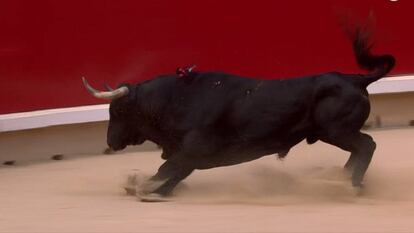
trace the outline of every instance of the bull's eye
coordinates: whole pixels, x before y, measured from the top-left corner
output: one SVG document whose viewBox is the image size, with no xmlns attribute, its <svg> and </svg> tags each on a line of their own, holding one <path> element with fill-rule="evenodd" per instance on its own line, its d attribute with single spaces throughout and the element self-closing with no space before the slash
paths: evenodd
<svg viewBox="0 0 414 233">
<path fill-rule="evenodd" d="M 118 117 L 124 115 L 125 111 L 126 110 L 120 109 L 116 109 L 112 111 L 111 110 L 111 115 L 116 116 L 114 117 Z"/>
<path fill-rule="evenodd" d="M 117 111 L 118 114 L 124 114 L 126 112 L 124 108 L 118 108 Z"/>
</svg>

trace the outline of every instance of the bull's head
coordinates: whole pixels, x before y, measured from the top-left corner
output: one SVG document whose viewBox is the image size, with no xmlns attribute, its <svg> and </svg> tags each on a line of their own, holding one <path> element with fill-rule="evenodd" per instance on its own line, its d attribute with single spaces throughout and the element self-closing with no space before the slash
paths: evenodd
<svg viewBox="0 0 414 233">
<path fill-rule="evenodd" d="M 111 101 L 109 111 L 110 117 L 107 134 L 107 143 L 110 148 L 114 150 L 122 150 L 128 145 L 133 145 L 142 144 L 145 140 L 139 132 L 138 121 L 134 117 L 136 114 L 134 108 L 135 104 L 134 103 L 133 92 L 135 91 L 133 87 L 124 85 L 114 90 L 107 87 L 108 91 L 98 91 L 90 86 L 85 78 L 82 78 L 85 87 L 94 97 Z"/>
</svg>

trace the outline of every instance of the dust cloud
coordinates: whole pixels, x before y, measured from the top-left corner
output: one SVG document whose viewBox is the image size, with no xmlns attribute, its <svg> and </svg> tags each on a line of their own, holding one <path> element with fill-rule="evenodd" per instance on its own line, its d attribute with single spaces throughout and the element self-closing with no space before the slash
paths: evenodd
<svg viewBox="0 0 414 233">
<path fill-rule="evenodd" d="M 184 203 L 224 203 L 278 205 L 291 205 L 311 203 L 336 203 L 334 202 L 365 204 L 372 204 L 390 201 L 414 201 L 414 187 L 411 183 L 414 172 L 409 166 L 406 168 L 397 166 L 385 157 L 376 158 L 366 175 L 364 189 L 351 187 L 351 174 L 344 170 L 342 166 L 348 157 L 348 153 L 319 142 L 316 146 L 300 145 L 300 150 L 295 150 L 282 162 L 274 156 L 268 156 L 259 160 L 235 166 L 196 171 L 175 188 L 172 200 Z M 145 177 L 149 177 L 150 173 L 144 174 L 138 171 L 139 183 L 145 184 Z"/>
</svg>

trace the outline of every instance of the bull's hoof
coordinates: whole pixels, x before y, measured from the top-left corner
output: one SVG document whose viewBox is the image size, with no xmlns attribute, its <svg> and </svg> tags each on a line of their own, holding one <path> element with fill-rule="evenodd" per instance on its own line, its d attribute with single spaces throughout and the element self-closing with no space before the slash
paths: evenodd
<svg viewBox="0 0 414 233">
<path fill-rule="evenodd" d="M 109 148 L 106 148 L 103 152 L 103 154 L 108 154 L 106 155 L 113 154 L 116 152 L 114 150 L 108 147 Z"/>
<path fill-rule="evenodd" d="M 147 179 L 146 181 L 137 186 L 137 194 L 140 195 L 146 195 L 151 193 L 159 187 L 165 182 L 163 181 L 157 181 L 149 180 Z"/>
<path fill-rule="evenodd" d="M 132 174 L 128 176 L 127 180 L 124 186 L 124 190 L 125 190 L 127 195 L 133 195 L 140 196 L 150 194 L 160 186 L 161 186 L 164 181 L 156 181 L 150 180 L 150 177 L 143 174 L 138 171 L 137 171 Z"/>
<path fill-rule="evenodd" d="M 139 196 L 139 200 L 142 202 L 166 202 L 171 201 L 171 198 L 166 197 L 159 194 L 154 193 L 150 193 L 145 195 Z"/>
<path fill-rule="evenodd" d="M 364 193 L 365 189 L 363 184 L 362 183 L 358 185 L 354 185 L 352 186 L 353 190 L 353 194 L 356 196 L 360 196 L 364 195 Z"/>
</svg>

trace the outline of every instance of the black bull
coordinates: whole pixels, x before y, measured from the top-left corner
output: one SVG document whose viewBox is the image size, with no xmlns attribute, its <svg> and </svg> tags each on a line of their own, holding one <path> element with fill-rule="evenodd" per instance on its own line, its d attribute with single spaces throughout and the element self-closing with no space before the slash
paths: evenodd
<svg viewBox="0 0 414 233">
<path fill-rule="evenodd" d="M 178 183 L 189 175 L 196 169 L 206 169 L 237 164 L 257 159 L 265 155 L 276 154 L 283 158 L 292 147 L 305 139 L 311 144 L 319 140 L 338 147 L 352 154 L 345 165 L 346 169 L 352 172 L 352 186 L 361 186 L 364 175 L 370 163 L 376 145 L 371 136 L 360 131 L 370 112 L 370 105 L 366 88 L 371 83 L 386 75 L 394 66 L 395 61 L 392 55 L 375 56 L 371 54 L 367 35 L 357 29 L 353 36 L 353 47 L 359 66 L 370 71 L 367 75 L 332 72 L 285 80 L 263 80 L 247 78 L 219 72 L 193 72 L 184 77 L 174 75 L 165 75 L 137 85 L 123 85 L 116 90 L 103 92 L 95 90 L 84 80 L 85 85 L 92 94 L 100 98 L 111 99 L 110 110 L 110 118 L 107 139 L 108 146 L 115 150 L 122 150 L 128 145 L 142 144 L 146 139 L 157 144 L 164 150 L 162 156 L 166 161 L 150 180 L 161 181 L 159 186 L 150 192 L 160 195 L 168 195 Z"/>
</svg>

